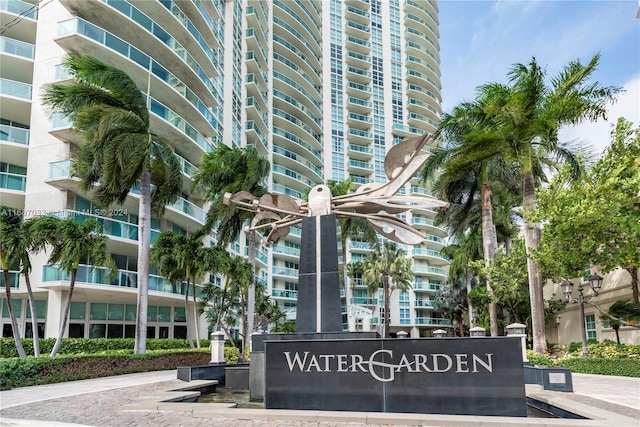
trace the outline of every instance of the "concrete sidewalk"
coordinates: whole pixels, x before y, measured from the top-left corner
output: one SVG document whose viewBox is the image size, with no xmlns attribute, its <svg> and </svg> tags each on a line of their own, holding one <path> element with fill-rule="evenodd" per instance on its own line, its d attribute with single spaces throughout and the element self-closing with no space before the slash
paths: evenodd
<svg viewBox="0 0 640 427">
<path fill-rule="evenodd" d="M 513 418 L 501 417 L 470 417 L 445 415 L 363 413 L 359 412 L 305 411 L 282 411 L 258 409 L 231 409 L 226 405 L 187 403 L 163 403 L 168 391 L 191 385 L 176 379 L 176 370 L 118 376 L 15 389 L 0 392 L 0 427 L 27 426 L 41 427 L 64 426 L 149 426 L 153 425 L 172 426 L 275 426 L 315 427 L 334 426 L 445 425 L 466 426 L 489 425 L 493 427 L 521 425 L 562 426 L 640 426 L 640 379 L 634 378 L 573 374 L 574 393 L 549 392 L 527 386 L 527 395 L 565 409 L 588 413 L 590 420 Z"/>
</svg>

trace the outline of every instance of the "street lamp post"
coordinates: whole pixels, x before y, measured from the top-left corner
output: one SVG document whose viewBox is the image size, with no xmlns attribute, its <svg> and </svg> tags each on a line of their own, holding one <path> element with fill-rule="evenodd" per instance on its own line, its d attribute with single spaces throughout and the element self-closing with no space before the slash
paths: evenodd
<svg viewBox="0 0 640 427">
<path fill-rule="evenodd" d="M 586 322 L 584 310 L 584 303 L 588 301 L 589 298 L 585 299 L 583 292 L 583 287 L 582 282 L 578 287 L 578 300 L 571 299 L 573 283 L 568 280 L 561 284 L 563 291 L 568 302 L 579 304 L 580 312 L 581 333 L 582 345 L 582 357 L 589 357 L 587 342 L 586 327 Z M 597 296 L 601 288 L 603 279 L 600 275 L 594 274 L 589 279 L 589 283 L 592 289 L 594 296 Z"/>
</svg>

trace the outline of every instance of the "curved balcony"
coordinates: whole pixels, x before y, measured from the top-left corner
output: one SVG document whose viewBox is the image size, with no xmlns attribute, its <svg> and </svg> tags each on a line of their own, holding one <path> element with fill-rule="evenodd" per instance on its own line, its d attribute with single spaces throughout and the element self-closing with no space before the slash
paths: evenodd
<svg viewBox="0 0 640 427">
<path fill-rule="evenodd" d="M 294 290 L 280 289 L 275 288 L 273 289 L 272 290 L 272 297 L 280 299 L 297 300 L 298 295 L 298 291 Z"/>
<path fill-rule="evenodd" d="M 418 325 L 439 326 L 442 327 L 452 327 L 452 322 L 448 319 L 442 318 L 420 317 L 415 317 L 415 324 Z"/>
<path fill-rule="evenodd" d="M 273 165 L 272 169 L 274 176 L 274 181 L 277 180 L 277 182 L 290 187 L 304 193 L 306 193 L 309 189 L 322 182 L 316 182 L 309 179 L 297 171 L 277 165 Z"/>
<path fill-rule="evenodd" d="M 353 35 L 347 35 L 345 46 L 347 50 L 354 51 L 364 55 L 370 54 L 371 50 L 371 41 L 365 40 Z"/>
<path fill-rule="evenodd" d="M 371 17 L 370 12 L 361 9 L 350 4 L 347 4 L 345 11 L 345 17 L 348 19 L 363 25 L 367 25 L 371 22 Z"/>
<path fill-rule="evenodd" d="M 437 17 L 437 10 L 428 2 L 421 2 L 414 0 L 407 0 L 405 3 L 405 12 L 414 14 L 417 17 L 421 18 L 426 26 L 427 25 L 430 30 L 435 33 L 439 25 Z"/>
<path fill-rule="evenodd" d="M 315 165 L 302 156 L 299 155 L 289 150 L 284 149 L 278 146 L 273 145 L 274 163 L 283 166 L 297 169 L 301 166 L 307 169 L 306 176 L 309 176 L 320 182 L 324 181 L 322 168 Z"/>
<path fill-rule="evenodd" d="M 435 81 L 440 81 L 441 74 L 439 67 L 435 67 L 430 63 L 426 60 L 418 56 L 412 55 L 406 55 L 406 65 L 408 69 L 417 71 L 426 76 L 430 76 Z M 441 87 L 441 85 L 439 84 L 436 86 Z"/>
<path fill-rule="evenodd" d="M 350 159 L 347 166 L 347 170 L 351 173 L 362 175 L 368 175 L 372 173 L 374 168 L 372 164 L 366 162 L 353 159 Z"/>
<path fill-rule="evenodd" d="M 306 140 L 315 142 L 317 150 L 321 150 L 323 147 L 322 138 L 320 133 L 318 133 L 306 123 L 294 115 L 284 110 L 277 108 L 272 108 L 272 118 L 274 125 L 277 125 L 287 131 L 297 135 L 303 139 Z"/>
<path fill-rule="evenodd" d="M 298 152 L 303 149 L 303 153 L 307 153 L 311 156 L 315 157 L 318 161 L 318 164 L 323 164 L 321 151 L 314 147 L 298 136 L 274 125 L 272 130 L 273 134 L 274 144 L 277 144 L 282 147 Z"/>
<path fill-rule="evenodd" d="M 283 92 L 297 100 L 308 108 L 313 108 L 318 113 L 322 112 L 321 103 L 317 100 L 322 98 L 320 92 L 312 93 L 308 91 L 294 80 L 284 74 L 274 70 L 273 75 L 273 82 L 274 90 L 279 90 Z"/>
<path fill-rule="evenodd" d="M 370 114 L 373 108 L 373 102 L 361 99 L 353 96 L 349 96 L 347 100 L 349 111 L 353 111 L 353 112 L 366 115 L 366 114 Z"/>
<path fill-rule="evenodd" d="M 320 59 L 315 53 L 321 51 L 321 47 L 315 39 L 313 44 L 309 43 L 305 37 L 288 23 L 287 21 L 280 18 L 281 15 L 276 16 L 274 13 L 273 20 L 273 31 L 274 35 L 280 35 L 290 42 L 308 58 L 313 60 L 315 64 L 315 69 L 322 70 L 322 65 Z"/>
<path fill-rule="evenodd" d="M 58 23 L 58 36 L 54 39 L 61 47 L 70 52 L 82 51 L 103 58 L 108 58 L 110 63 L 126 72 L 136 83 L 140 87 L 147 87 L 149 76 L 149 72 L 164 83 L 159 86 L 155 79 L 151 79 L 151 92 L 154 96 L 158 93 L 168 96 L 167 85 L 181 94 L 185 91 L 183 103 L 193 98 L 200 99 L 205 109 L 217 105 L 214 94 L 217 90 L 212 81 L 205 75 L 199 75 L 181 61 L 171 64 L 171 71 L 132 45 L 108 32 L 80 18 L 73 18 Z M 196 106 L 201 113 L 205 114 L 200 107 Z M 146 71 L 140 74 L 140 67 Z M 182 67 L 176 64 L 182 63 Z"/>
<path fill-rule="evenodd" d="M 280 259 L 289 259 L 294 261 L 299 260 L 300 256 L 300 248 L 296 248 L 282 245 L 273 245 L 272 252 L 274 256 Z"/>
<path fill-rule="evenodd" d="M 2 65 L 2 76 L 6 78 L 17 80 L 18 79 L 33 75 L 33 62 L 35 54 L 35 46 L 34 44 L 6 37 L 0 37 L 0 58 Z"/>
<path fill-rule="evenodd" d="M 412 270 L 415 274 L 419 275 L 436 276 L 441 280 L 445 280 L 448 276 L 445 270 L 441 268 L 421 265 L 414 265 Z"/>
<path fill-rule="evenodd" d="M 76 281 L 76 286 L 88 285 L 111 286 L 115 287 L 135 293 L 137 288 L 138 273 L 134 271 L 119 269 L 115 278 L 109 278 L 109 272 L 106 268 L 89 266 L 82 263 L 77 270 Z M 149 274 L 149 291 L 178 295 L 185 295 L 186 283 L 172 282 L 161 276 Z M 64 289 L 68 288 L 68 284 L 63 284 L 59 282 L 70 282 L 70 275 L 65 272 L 57 265 L 44 265 L 42 271 L 42 281 L 47 288 L 54 288 L 59 287 Z M 200 284 L 195 286 L 200 289 Z"/>
<path fill-rule="evenodd" d="M 434 121 L 439 121 L 441 117 L 441 113 L 439 104 L 435 103 L 429 103 L 413 98 L 409 97 L 407 107 L 409 113 L 419 113 L 427 115 L 427 119 L 428 118 Z"/>
<path fill-rule="evenodd" d="M 303 104 L 296 99 L 281 91 L 274 89 L 272 93 L 273 97 L 273 106 L 284 111 L 297 111 L 304 115 L 303 121 L 311 126 L 315 126 L 314 132 L 318 133 L 322 133 L 322 121 L 309 109 Z"/>
<path fill-rule="evenodd" d="M 274 277 L 278 277 L 288 279 L 293 278 L 297 279 L 299 276 L 299 270 L 291 268 L 289 268 L 278 266 L 273 266 L 272 269 L 272 274 Z"/>
<path fill-rule="evenodd" d="M 419 248 L 414 247 L 412 251 L 412 257 L 427 260 L 431 265 L 440 266 L 448 265 L 451 260 L 440 252 L 435 250 Z"/>
<path fill-rule="evenodd" d="M 422 281 L 421 282 L 417 282 L 413 284 L 413 287 L 412 287 L 414 291 L 431 292 L 437 292 L 444 288 L 444 285 Z"/>
<path fill-rule="evenodd" d="M 366 161 L 372 159 L 374 154 L 373 148 L 356 144 L 349 144 L 347 147 L 347 153 L 349 157 L 353 159 Z"/>
<path fill-rule="evenodd" d="M 319 41 L 322 36 L 322 30 L 318 23 L 321 22 L 321 12 L 315 8 L 312 2 L 304 2 L 299 0 L 289 1 L 274 0 L 272 4 L 274 8 L 274 14 L 281 16 L 287 16 L 291 18 L 290 21 L 298 31 L 306 34 L 308 38 L 319 44 L 316 49 L 320 49 L 320 45 Z M 277 12 L 275 8 L 279 8 L 283 12 Z M 289 7 L 289 5 L 294 7 Z"/>
<path fill-rule="evenodd" d="M 378 304 L 378 299 L 374 298 L 362 297 L 354 297 L 350 298 L 350 304 L 352 304 L 364 306 L 377 306 Z"/>
<path fill-rule="evenodd" d="M 359 38 L 367 40 L 371 37 L 371 30 L 369 25 L 356 22 L 352 21 L 346 21 L 345 31 L 347 35 L 352 35 Z"/>
<path fill-rule="evenodd" d="M 2 200 L 2 204 L 11 207 L 22 208 L 24 205 L 24 201 L 27 176 L 24 174 L 15 173 L 4 171 L 0 172 L 0 199 Z"/>
<path fill-rule="evenodd" d="M 428 308 L 432 309 L 436 307 L 434 301 L 428 300 L 416 300 L 414 303 L 413 307 L 417 309 Z"/>
<path fill-rule="evenodd" d="M 373 133 L 359 129 L 353 128 L 349 128 L 347 133 L 347 137 L 349 141 L 357 144 L 370 144 L 373 139 Z"/>
</svg>

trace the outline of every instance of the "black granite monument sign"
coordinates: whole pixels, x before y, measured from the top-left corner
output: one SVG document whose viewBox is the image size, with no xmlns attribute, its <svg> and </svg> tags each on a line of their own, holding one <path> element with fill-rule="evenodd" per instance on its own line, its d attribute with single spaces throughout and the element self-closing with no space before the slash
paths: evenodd
<svg viewBox="0 0 640 427">
<path fill-rule="evenodd" d="M 294 341 L 265 341 L 265 361 L 267 368 L 265 382 L 265 407 L 269 409 L 297 409 L 420 413 L 509 416 L 526 416 L 526 402 L 520 340 L 504 337 L 491 338 L 395 339 L 322 340 Z"/>
</svg>

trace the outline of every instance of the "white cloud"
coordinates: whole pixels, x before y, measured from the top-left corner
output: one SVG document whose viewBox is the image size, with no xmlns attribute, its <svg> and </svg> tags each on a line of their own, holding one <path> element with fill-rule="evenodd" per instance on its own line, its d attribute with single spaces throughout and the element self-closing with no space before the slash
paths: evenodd
<svg viewBox="0 0 640 427">
<path fill-rule="evenodd" d="M 559 133 L 559 137 L 560 141 L 575 141 L 591 145 L 597 154 L 601 154 L 611 141 L 610 133 L 618 118 L 623 117 L 632 122 L 636 125 L 640 124 L 640 75 L 637 75 L 623 85 L 625 92 L 618 97 L 618 101 L 608 108 L 607 120 L 601 120 L 597 122 L 587 123 L 563 128 Z"/>
</svg>

